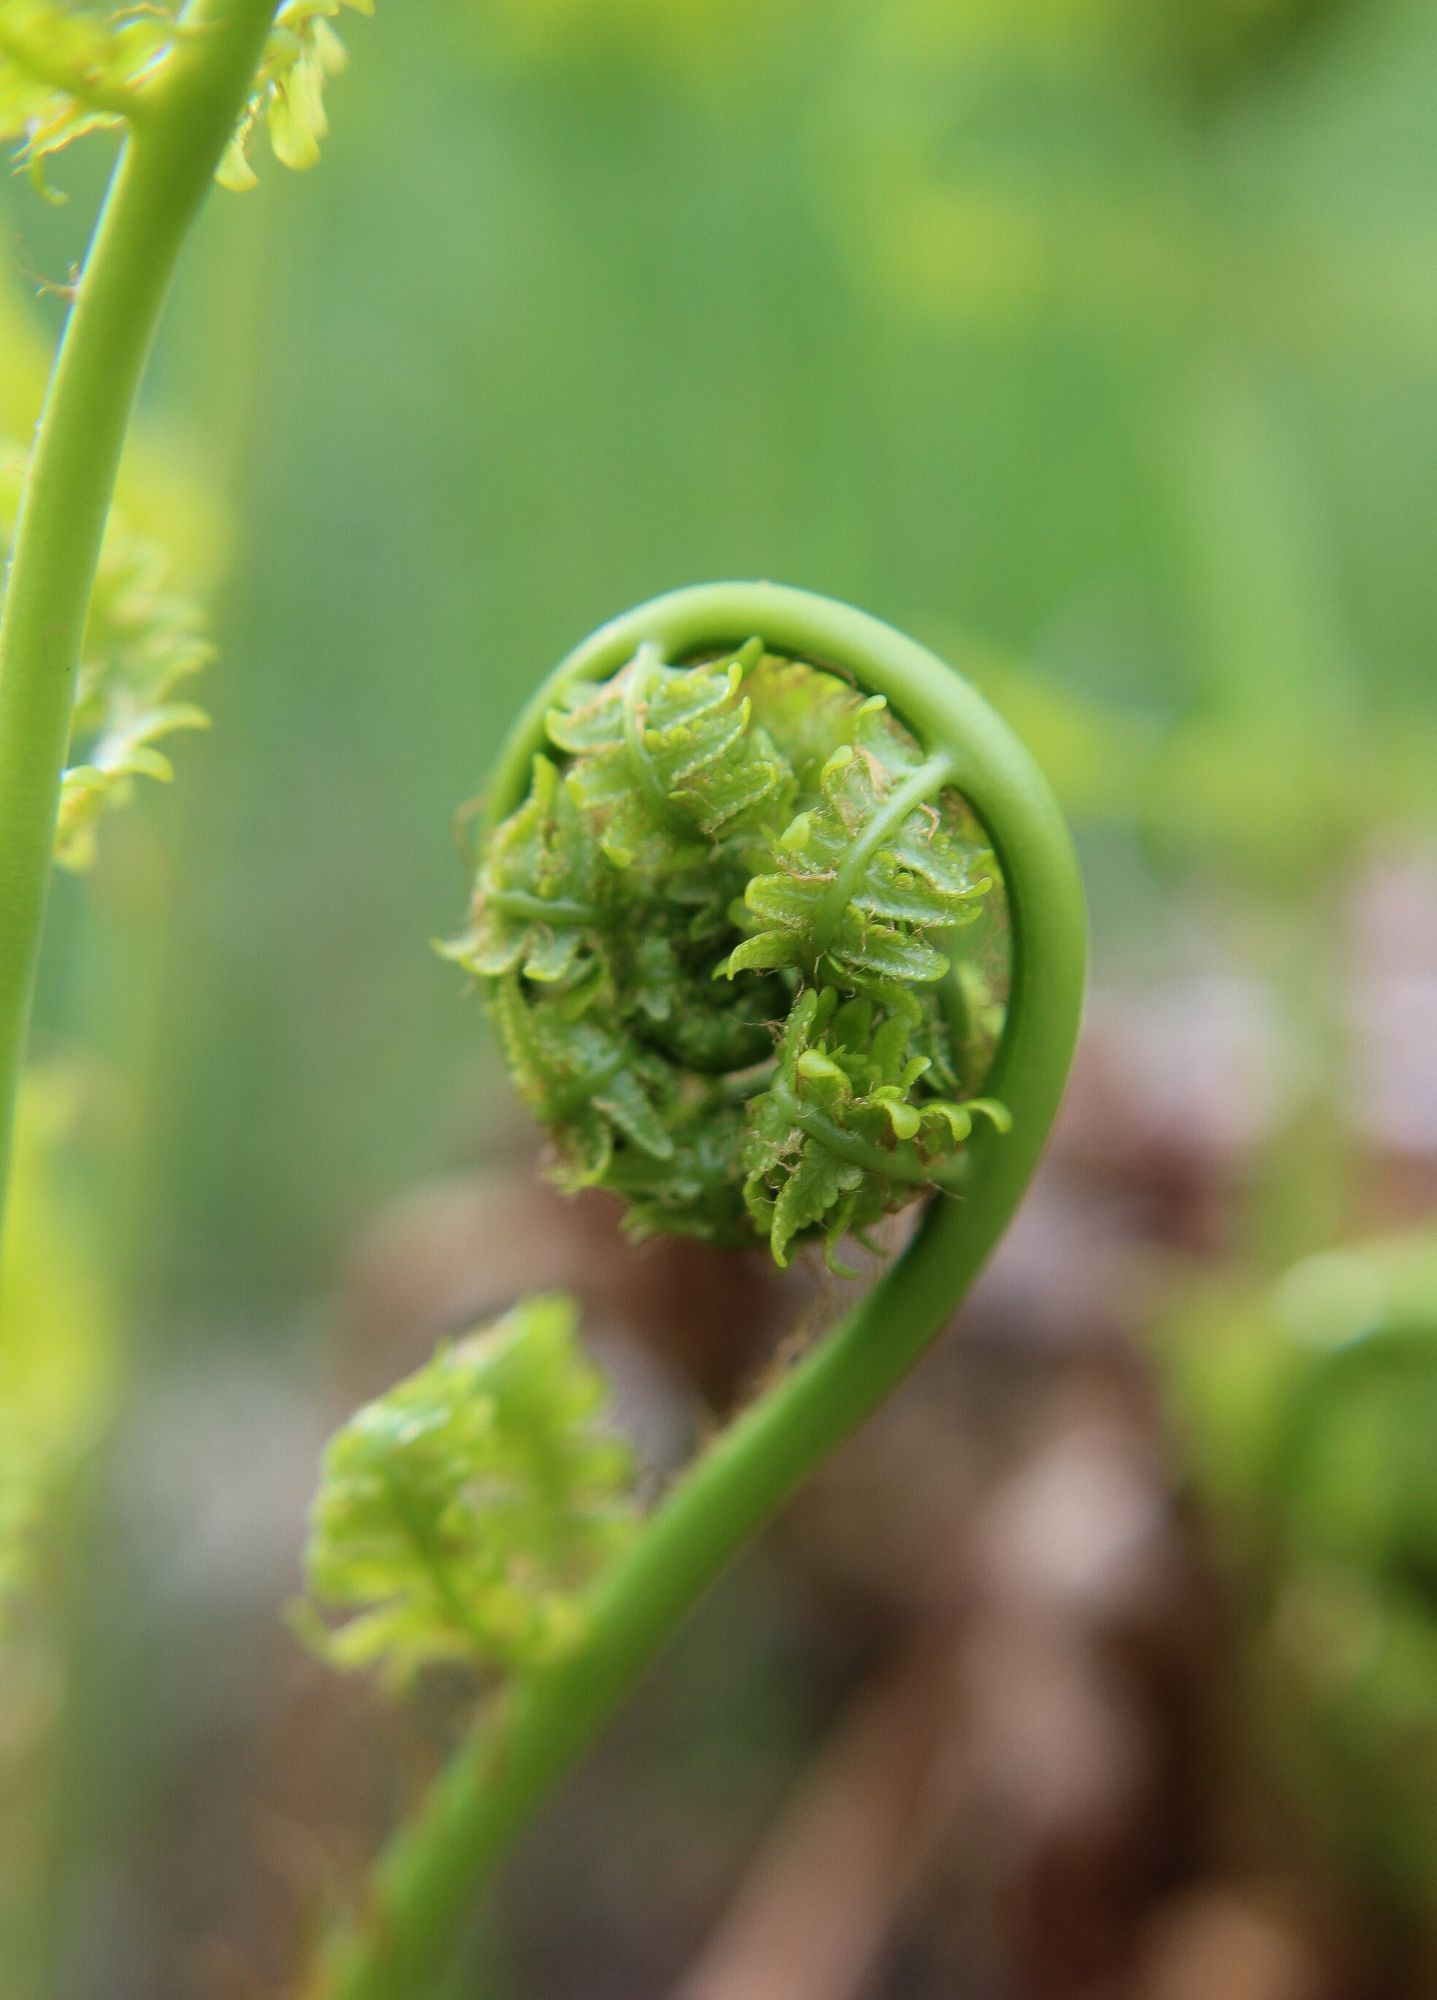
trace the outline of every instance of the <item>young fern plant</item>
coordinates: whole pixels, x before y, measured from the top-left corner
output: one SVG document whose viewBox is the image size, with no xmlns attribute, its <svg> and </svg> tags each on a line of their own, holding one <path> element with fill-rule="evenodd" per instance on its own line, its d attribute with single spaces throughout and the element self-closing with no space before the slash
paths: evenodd
<svg viewBox="0 0 1437 2000">
<path fill-rule="evenodd" d="M 311 164 L 325 127 L 323 81 L 343 57 L 329 20 L 346 4 L 368 12 L 369 0 L 200 0 L 102 9 L 53 0 L 0 0 L 0 136 L 43 188 L 47 161 L 93 132 L 118 135 L 121 149 L 72 300 L 15 507 L 0 617 L 0 1222 L 17 1090 L 25 1048 L 50 869 L 58 837 L 70 860 L 83 859 L 95 810 L 136 776 L 166 774 L 156 738 L 196 722 L 196 710 L 168 699 L 172 684 L 199 661 L 195 631 L 170 617 L 163 658 L 123 649 L 151 576 L 131 574 L 131 599 L 98 607 L 116 613 L 121 649 L 103 690 L 81 668 L 105 530 L 131 411 L 179 253 L 212 181 L 248 186 L 252 136 L 263 121 L 277 157 L 296 168 Z M 92 741 L 92 754 L 62 781 L 76 731 Z"/>
<path fill-rule="evenodd" d="M 1068 830 L 1042 776 L 1006 726 L 953 670 L 909 639 L 846 605 L 771 584 L 725 584 L 675 591 L 608 624 L 557 668 L 513 729 L 494 771 L 470 927 L 449 951 L 478 976 L 521 1090 L 549 1131 L 560 1185 L 615 1189 L 637 1234 L 675 1231 L 734 1246 L 765 1244 L 780 1263 L 810 1240 L 828 1255 L 911 1201 L 926 1204 L 916 1233 L 862 1302 L 728 1425 L 642 1521 L 630 1492 L 601 1482 L 570 1509 L 551 1480 L 529 1544 L 512 1539 L 513 1487 L 493 1483 L 494 1452 L 522 1471 L 521 1432 L 484 1379 L 495 1354 L 540 1382 L 564 1363 L 551 1344 L 524 1345 L 525 1308 L 441 1385 L 425 1372 L 355 1420 L 332 1449 L 311 1548 L 313 1594 L 358 1615 L 329 1645 L 351 1660 L 394 1617 L 403 1673 L 429 1613 L 444 1657 L 496 1578 L 549 1605 L 543 1642 L 507 1653 L 488 1629 L 469 1657 L 500 1672 L 471 1736 L 380 1861 L 360 1912 L 331 1935 L 308 1991 L 327 2000 L 408 2000 L 435 1987 L 475 1899 L 514 1837 L 706 1587 L 810 1470 L 895 1388 L 950 1316 L 1012 1216 L 1044 1143 L 1066 1080 L 1081 1007 L 1087 925 Z M 604 1446 L 596 1399 L 581 1387 L 547 1431 L 536 1462 L 562 1465 Z M 456 1437 L 464 1398 L 483 1402 L 478 1458 L 429 1451 L 428 1437 Z M 419 1510 L 403 1498 L 440 1458 L 446 1475 Z M 596 1507 L 613 1534 L 581 1532 Z M 497 1543 L 489 1544 L 485 1499 L 497 1505 Z"/>
<path fill-rule="evenodd" d="M 0 138 L 44 192 L 47 162 L 89 134 L 119 139 L 116 164 L 76 283 L 29 453 L 0 453 L 0 1165 L 0 1232 L 5 1224 L 15 1111 L 24 1081 L 27 1128 L 50 1087 L 23 1063 L 52 862 L 82 868 L 90 858 L 101 810 L 126 798 L 138 778 L 170 775 L 161 742 L 205 719 L 178 691 L 210 653 L 199 612 L 170 591 L 164 555 L 109 516 L 131 411 L 179 253 L 214 178 L 238 187 L 253 177 L 246 156 L 262 119 L 278 157 L 294 167 L 311 164 L 324 124 L 322 81 L 339 59 L 329 20 L 344 0 L 154 0 L 112 8 L 48 0 L 0 0 Z M 40 1549 L 47 1518 L 110 1415 L 113 1386 L 101 1299 L 82 1281 L 73 1232 L 49 1222 L 48 1182 L 26 1131 L 0 1292 L 0 1652 L 14 1627 L 33 1637 L 46 1695 L 42 1725 L 12 1734 L 4 1783 L 16 1820 L 19 1896 L 0 1894 L 0 1950 L 6 1994 L 52 1991 L 58 1977 L 52 1950 L 64 1897 L 50 1840 L 18 1835 L 34 1789 L 66 1738 L 68 1681 L 50 1630 Z"/>
</svg>

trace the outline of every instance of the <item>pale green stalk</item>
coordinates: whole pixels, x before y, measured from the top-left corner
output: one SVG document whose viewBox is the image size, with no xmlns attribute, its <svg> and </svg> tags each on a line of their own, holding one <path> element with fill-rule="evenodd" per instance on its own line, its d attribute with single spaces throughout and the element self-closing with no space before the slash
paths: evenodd
<svg viewBox="0 0 1437 2000">
<path fill-rule="evenodd" d="M 197 0 L 181 20 L 175 50 L 147 84 L 133 91 L 129 127 L 78 283 L 44 402 L 24 493 L 0 621 L 0 1229 L 2 1223 L 15 1104 L 27 1039 L 82 642 L 102 541 L 130 415 L 178 257 L 235 125 L 266 42 L 277 0 Z"/>
</svg>

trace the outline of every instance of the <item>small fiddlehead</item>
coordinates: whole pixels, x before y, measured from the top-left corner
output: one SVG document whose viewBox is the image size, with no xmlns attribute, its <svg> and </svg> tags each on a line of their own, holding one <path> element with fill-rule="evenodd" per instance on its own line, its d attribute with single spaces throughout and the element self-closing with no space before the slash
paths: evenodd
<svg viewBox="0 0 1437 2000">
<path fill-rule="evenodd" d="M 1082 891 L 1062 815 L 1027 753 L 971 687 L 924 649 L 848 606 L 768 584 L 731 584 L 676 591 L 608 625 L 563 663 L 516 724 L 495 770 L 470 928 L 450 951 L 481 978 L 520 1087 L 553 1134 L 561 1180 L 618 1190 L 638 1230 L 681 1229 L 724 1242 L 766 1242 L 781 1261 L 801 1239 L 837 1240 L 918 1196 L 933 1197 L 909 1245 L 858 1307 L 719 1434 L 576 1604 L 568 1643 L 543 1665 L 515 1676 L 377 1868 L 363 1914 L 331 1937 L 313 1988 L 328 2000 L 396 2000 L 429 1990 L 484 1876 L 698 1596 L 810 1469 L 896 1386 L 951 1314 L 1012 1215 L 1042 1148 L 1067 1076 L 1081 1004 L 1086 939 Z M 1007 987 L 997 1046 L 984 1039 L 994 995 Z M 987 920 L 990 945 L 959 954 Z"/>
<path fill-rule="evenodd" d="M 633 1458 L 622 1441 L 599 1428 L 606 1385 L 577 1349 L 575 1305 L 558 1295 L 526 1299 L 501 1321 L 452 1345 L 349 1420 L 327 1447 L 307 1557 L 307 1578 L 312 1604 L 351 1615 L 333 1628 L 302 1612 L 302 1633 L 331 1664 L 347 1670 L 381 1664 L 392 1683 L 404 1684 L 423 1666 L 453 1660 L 501 1671 L 532 1668 L 562 1654 L 573 1640 L 578 1592 L 624 1547 L 635 1525 Z"/>
</svg>

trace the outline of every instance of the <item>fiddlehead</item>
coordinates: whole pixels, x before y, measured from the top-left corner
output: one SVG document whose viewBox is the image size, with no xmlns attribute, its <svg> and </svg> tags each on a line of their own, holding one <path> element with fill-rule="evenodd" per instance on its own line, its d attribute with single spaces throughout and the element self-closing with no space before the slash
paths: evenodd
<svg viewBox="0 0 1437 2000">
<path fill-rule="evenodd" d="M 933 1195 L 917 1234 L 865 1300 L 716 1438 L 578 1602 L 569 1644 L 545 1665 L 514 1679 L 378 1866 L 362 1916 L 331 1937 L 313 1988 L 328 2000 L 398 2000 L 430 1987 L 482 1879 L 698 1596 L 804 1475 L 897 1385 L 950 1315 L 1011 1217 L 1044 1142 L 1066 1079 L 1081 1003 L 1085 950 L 1084 902 L 1067 832 L 1046 784 L 1012 734 L 965 682 L 921 647 L 844 605 L 771 585 L 736 583 L 675 592 L 608 625 L 559 667 L 510 734 L 490 788 L 487 847 L 468 932 L 451 950 L 484 980 L 521 1087 L 554 1133 L 561 1175 L 627 1194 L 639 1229 L 686 1227 L 729 1241 L 829 1239 L 923 1193 Z M 991 1005 L 947 977 L 965 916 L 995 907 L 1000 892 L 1008 929 L 1006 1005 L 995 1049 L 983 1045 Z"/>
<path fill-rule="evenodd" d="M 969 1028 L 956 950 L 974 986 L 997 977 L 1004 923 L 992 856 L 951 779 L 949 754 L 922 748 L 879 695 L 865 695 L 828 669 L 770 651 L 757 633 L 728 655 L 671 665 L 646 641 L 611 679 L 565 685 L 547 716 L 526 799 L 491 831 L 478 874 L 469 930 L 450 951 L 480 976 L 517 1083 L 553 1136 L 561 1186 L 607 1185 L 625 1195 L 634 1232 L 674 1231 L 734 1245 L 765 1239 L 783 1264 L 795 1239 L 821 1232 L 828 1250 L 928 1190 L 955 1185 L 976 1107 L 963 1101 L 989 1057 Z"/>
<path fill-rule="evenodd" d="M 623 1548 L 635 1527 L 633 1458 L 621 1440 L 599 1429 L 606 1385 L 577 1349 L 574 1303 L 558 1295 L 525 1300 L 501 1321 L 452 1345 L 349 1420 L 327 1448 L 307 1557 L 307 1579 L 313 1604 L 352 1614 L 333 1630 L 303 1613 L 302 1633 L 331 1664 L 348 1670 L 381 1664 L 392 1684 L 405 1684 L 421 1667 L 451 1659 L 502 1671 L 530 1668 L 560 1655 L 573 1640 L 578 1592 Z"/>
</svg>

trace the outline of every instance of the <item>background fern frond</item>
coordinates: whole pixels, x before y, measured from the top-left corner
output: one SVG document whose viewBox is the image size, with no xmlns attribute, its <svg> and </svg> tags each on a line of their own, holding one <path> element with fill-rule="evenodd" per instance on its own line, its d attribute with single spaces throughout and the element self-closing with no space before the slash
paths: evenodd
<svg viewBox="0 0 1437 2000">
<path fill-rule="evenodd" d="M 255 132 L 263 125 L 276 158 L 287 167 L 302 172 L 318 162 L 320 142 L 329 129 L 324 94 L 326 82 L 347 64 L 347 51 L 331 23 L 346 7 L 365 16 L 373 13 L 373 0 L 286 0 L 277 13 L 265 55 L 233 139 L 216 175 L 222 185 L 243 192 L 257 184 L 249 153 Z"/>
<path fill-rule="evenodd" d="M 213 652 L 200 608 L 168 586 L 169 558 L 156 543 L 131 534 L 121 519 L 112 518 L 102 551 L 86 631 L 76 695 L 69 764 L 63 775 L 55 858 L 69 868 L 84 868 L 94 857 L 98 821 L 105 809 L 127 802 L 137 776 L 168 781 L 173 769 L 158 744 L 179 731 L 208 728 L 208 715 L 196 705 L 174 698 L 178 685 L 210 662 Z M 0 461 L 0 559 L 8 555 L 20 496 L 22 468 L 12 457 Z"/>
<path fill-rule="evenodd" d="M 52 1513 L 55 1497 L 102 1435 L 113 1411 L 118 1371 L 115 1323 L 94 1231 L 86 1222 L 74 1175 L 81 1124 L 92 1108 L 92 1079 L 73 1063 L 52 1063 L 27 1070 L 18 1109 L 6 1263 L 4 1341 L 0 1343 L 0 1642 L 16 1599 L 24 1597 L 36 1571 L 38 1533 Z"/>
<path fill-rule="evenodd" d="M 455 1343 L 349 1420 L 327 1447 L 305 1566 L 311 1609 L 305 1628 L 332 1664 L 347 1669 L 377 1667 L 396 1684 L 428 1665 L 450 1660 L 502 1671 L 534 1666 L 557 1657 L 581 1628 L 580 1596 L 590 1579 L 625 1543 L 635 1527 L 634 1462 L 626 1444 L 602 1430 L 606 1384 L 578 1347 L 575 1304 L 562 1295 L 526 1299 L 493 1326 Z M 317 1610 L 349 1614 L 335 1629 L 320 1624 Z"/>
<path fill-rule="evenodd" d="M 18 144 L 20 161 L 38 174 L 44 159 L 91 131 L 122 125 L 134 86 L 163 56 L 173 37 L 173 19 L 165 10 L 139 7 L 102 13 L 60 4 L 58 0 L 0 0 L 0 140 Z"/>
<path fill-rule="evenodd" d="M 0 1647 L 5 1644 L 17 1602 L 23 1597 L 31 1577 L 35 1531 L 43 1506 L 44 1470 L 30 1449 L 15 1414 L 0 1401 Z"/>
<path fill-rule="evenodd" d="M 63 0 L 0 0 L 0 140 L 17 144 L 20 160 L 39 178 L 45 159 L 90 132 L 119 128 L 133 115 L 138 88 L 161 71 L 182 32 L 175 5 L 143 5 L 105 10 L 63 4 Z M 327 128 L 323 87 L 346 62 L 346 50 L 331 24 L 344 7 L 369 15 L 373 0 L 284 0 L 276 15 L 264 57 L 217 178 L 230 189 L 245 190 L 257 181 L 248 156 L 255 133 L 263 126 L 278 161 L 298 171 L 314 165 Z"/>
</svg>

